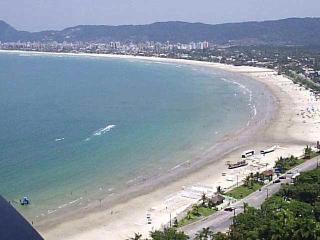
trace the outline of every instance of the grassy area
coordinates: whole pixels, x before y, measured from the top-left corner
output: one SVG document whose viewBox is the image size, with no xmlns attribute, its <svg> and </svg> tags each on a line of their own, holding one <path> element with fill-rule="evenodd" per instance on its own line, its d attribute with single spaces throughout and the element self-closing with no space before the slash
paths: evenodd
<svg viewBox="0 0 320 240">
<path fill-rule="evenodd" d="M 234 223 L 230 228 L 228 234 L 220 236 L 213 237 L 213 239 L 222 239 L 226 240 L 241 239 L 263 239 L 267 240 L 278 239 L 288 240 L 299 239 L 318 240 L 320 235 L 320 204 L 319 199 L 320 177 L 320 168 L 314 170 L 302 173 L 296 181 L 294 185 L 283 185 L 277 195 L 271 197 L 262 205 L 261 209 L 257 209 L 250 207 L 246 208 L 245 212 L 235 217 Z"/>
<path fill-rule="evenodd" d="M 293 156 L 285 158 L 281 157 L 278 160 L 275 165 L 276 168 L 278 168 L 282 169 L 282 173 L 283 173 L 303 163 L 309 159 L 311 159 L 319 155 L 319 153 L 315 152 L 310 149 L 310 150 L 307 154 L 306 153 L 304 158 L 298 158 Z"/>
<path fill-rule="evenodd" d="M 296 159 L 298 160 L 294 161 L 295 162 L 287 166 L 285 166 L 284 170 L 285 172 L 303 163 L 307 160 L 304 159 Z"/>
<path fill-rule="evenodd" d="M 212 215 L 215 211 L 216 213 L 216 209 L 213 208 L 203 207 L 200 206 L 198 209 L 198 213 L 196 215 L 194 211 L 190 211 L 187 215 L 187 216 L 180 220 L 178 224 L 179 228 L 180 227 L 187 225 L 203 218 Z"/>
<path fill-rule="evenodd" d="M 305 162 L 305 160 L 303 159 L 298 159 L 298 160 L 295 165 L 291 166 L 291 168 L 295 167 Z"/>
<path fill-rule="evenodd" d="M 253 183 L 251 186 L 251 184 L 248 186 L 242 185 L 237 187 L 233 189 L 228 192 L 227 192 L 224 194 L 228 196 L 237 199 L 241 199 L 260 189 L 262 186 L 261 184 L 257 183 Z"/>
<path fill-rule="evenodd" d="M 246 183 L 231 190 L 225 193 L 224 195 L 240 200 L 246 197 L 252 193 L 259 190 L 263 185 L 262 183 L 258 183 L 257 179 L 261 179 L 261 174 L 257 173 L 255 174 L 251 174 L 248 178 Z M 206 206 L 200 205 L 194 205 L 192 210 L 188 211 L 187 216 L 186 216 L 178 222 L 176 226 L 180 227 L 185 226 L 192 223 L 202 219 L 213 214 L 213 213 L 217 211 L 215 208 L 210 208 Z M 279 158 L 275 166 L 281 167 L 283 171 L 287 171 L 305 162 L 307 160 L 305 159 L 292 156 L 287 158 Z M 311 158 L 315 157 L 320 154 L 315 152 L 310 151 L 308 156 Z"/>
<path fill-rule="evenodd" d="M 310 155 L 310 158 L 312 158 L 316 157 L 320 155 L 320 152 L 316 152 L 312 151 Z"/>
<path fill-rule="evenodd" d="M 252 183 L 248 184 L 248 186 L 244 185 L 242 185 L 231 190 L 224 195 L 226 195 L 232 197 L 236 199 L 241 199 L 260 189 L 262 185 L 258 183 L 253 181 Z M 280 157 L 276 163 L 276 167 L 279 167 L 285 172 L 303 163 L 308 160 L 301 158 L 299 158 L 292 156 L 291 157 L 285 158 Z M 319 153 L 313 151 L 309 148 L 307 147 L 307 151 L 309 149 L 309 150 L 308 154 L 309 158 L 313 158 L 320 155 L 319 154 Z"/>
</svg>

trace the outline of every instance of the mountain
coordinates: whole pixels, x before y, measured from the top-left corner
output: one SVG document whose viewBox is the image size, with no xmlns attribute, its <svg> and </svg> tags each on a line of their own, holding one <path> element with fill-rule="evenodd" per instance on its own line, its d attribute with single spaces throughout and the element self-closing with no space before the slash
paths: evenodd
<svg viewBox="0 0 320 240">
<path fill-rule="evenodd" d="M 208 41 L 223 44 L 227 43 L 231 41 L 237 44 L 262 44 L 285 45 L 320 45 L 320 18 L 291 18 L 280 20 L 257 22 L 231 23 L 214 25 L 199 23 L 175 22 L 160 22 L 144 25 L 123 25 L 119 26 L 97 25 L 81 25 L 64 29 L 60 31 L 52 31 L 32 32 L 19 31 L 2 21 L 0 21 L 0 41 L 4 42 L 13 41 L 43 41 L 41 42 L 56 41 L 60 42 L 64 41 L 73 42 L 79 41 L 90 42 L 129 41 L 137 42 L 142 41 L 153 41 L 164 42 L 168 41 L 185 43 L 193 41 Z"/>
</svg>

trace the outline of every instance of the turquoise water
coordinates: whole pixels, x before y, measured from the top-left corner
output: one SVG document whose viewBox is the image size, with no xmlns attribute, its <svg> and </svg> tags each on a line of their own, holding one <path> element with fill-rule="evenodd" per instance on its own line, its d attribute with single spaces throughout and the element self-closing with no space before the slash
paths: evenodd
<svg viewBox="0 0 320 240">
<path fill-rule="evenodd" d="M 45 215 L 67 203 L 72 204 L 84 196 L 89 196 L 93 199 L 116 192 L 138 182 L 141 178 L 163 173 L 183 162 L 194 159 L 202 151 L 224 135 L 245 125 L 252 114 L 252 109 L 248 106 L 251 96 L 243 87 L 223 79 L 235 80 L 233 75 L 183 65 L 154 63 L 145 61 L 132 61 L 120 59 L 108 59 L 83 57 L 7 54 L 1 53 L 0 61 L 0 193 L 13 202 L 26 195 L 32 199 L 32 206 L 25 208 L 17 206 L 22 213 L 32 219 L 40 214 Z M 243 83 L 250 80 L 241 79 Z"/>
</svg>

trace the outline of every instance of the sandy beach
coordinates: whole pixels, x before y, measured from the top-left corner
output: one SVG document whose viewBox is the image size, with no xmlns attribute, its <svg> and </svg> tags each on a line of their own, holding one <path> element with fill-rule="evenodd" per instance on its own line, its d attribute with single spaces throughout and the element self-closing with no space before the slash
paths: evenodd
<svg viewBox="0 0 320 240">
<path fill-rule="evenodd" d="M 298 156 L 302 155 L 304 147 L 308 144 L 314 145 L 320 135 L 320 103 L 313 93 L 294 83 L 289 79 L 276 73 L 272 70 L 252 67 L 238 67 L 220 64 L 183 60 L 127 56 L 87 54 L 64 54 L 67 55 L 120 58 L 181 64 L 187 64 L 232 72 L 236 75 L 242 74 L 263 83 L 267 92 L 271 93 L 268 102 L 258 107 L 258 116 L 254 118 L 248 127 L 240 130 L 236 133 L 226 137 L 208 149 L 204 150 L 201 160 L 190 165 L 182 166 L 181 171 L 175 171 L 158 180 L 159 184 L 147 183 L 130 193 L 117 197 L 113 203 L 101 202 L 87 207 L 76 213 L 68 214 L 61 222 L 60 218 L 34 225 L 46 239 L 91 239 L 100 240 L 104 239 L 121 240 L 126 239 L 138 232 L 147 237 L 149 232 L 160 227 L 182 212 L 189 206 L 197 201 L 202 192 L 211 193 L 215 192 L 217 187 L 228 188 L 233 186 L 251 172 L 261 171 L 272 167 L 277 158 L 281 156 L 285 157 L 292 154 Z M 276 145 L 276 151 L 264 156 L 258 155 L 249 160 L 249 166 L 232 170 L 228 170 L 225 164 L 229 161 L 237 161 L 244 150 L 255 148 L 256 152 Z M 152 224 L 147 224 L 146 216 L 147 212 L 151 216 Z M 35 54 L 56 54 L 54 53 L 31 53 Z M 120 197 L 122 201 L 115 202 Z"/>
</svg>

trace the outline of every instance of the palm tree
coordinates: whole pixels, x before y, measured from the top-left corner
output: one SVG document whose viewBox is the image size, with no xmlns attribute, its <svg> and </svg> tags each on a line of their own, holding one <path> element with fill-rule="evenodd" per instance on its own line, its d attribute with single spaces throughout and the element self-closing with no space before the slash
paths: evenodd
<svg viewBox="0 0 320 240">
<path fill-rule="evenodd" d="M 189 219 L 189 221 L 192 217 L 192 212 L 189 210 L 187 213 L 187 219 Z"/>
<path fill-rule="evenodd" d="M 247 204 L 249 203 L 243 202 L 244 213 L 245 213 L 249 205 Z"/>
<path fill-rule="evenodd" d="M 250 180 L 250 176 L 247 176 L 244 181 L 244 184 L 243 185 L 247 187 L 249 186 Z"/>
<path fill-rule="evenodd" d="M 307 147 L 305 149 L 304 158 L 306 159 L 310 159 L 311 157 L 312 151 L 311 146 L 310 148 L 307 144 Z"/>
<path fill-rule="evenodd" d="M 142 240 L 142 234 L 138 233 L 135 233 L 135 236 L 128 239 L 129 240 Z"/>
<path fill-rule="evenodd" d="M 177 240 L 186 240 L 190 238 L 183 232 L 177 231 L 176 229 L 172 228 L 163 228 L 165 229 L 161 230 L 152 231 L 150 235 L 151 237 L 151 239 L 158 240 L 170 240 L 168 239 Z"/>
<path fill-rule="evenodd" d="M 201 199 L 202 203 L 200 204 L 204 207 L 205 206 L 208 200 L 206 195 L 207 194 L 203 193 Z"/>
<path fill-rule="evenodd" d="M 218 233 L 213 235 L 212 238 L 212 239 L 217 240 L 229 240 L 230 239 L 228 235 L 220 232 L 218 232 Z"/>
<path fill-rule="evenodd" d="M 221 186 L 218 186 L 217 189 L 217 193 L 219 194 L 223 194 L 223 192 Z"/>
<path fill-rule="evenodd" d="M 195 240 L 203 240 L 204 238 L 203 239 L 203 234 L 200 230 L 197 234 L 196 232 Z"/>
<path fill-rule="evenodd" d="M 214 208 L 216 205 L 213 199 L 213 197 L 209 199 L 208 200 L 208 207 L 210 208 Z"/>
<path fill-rule="evenodd" d="M 199 206 L 196 204 L 194 204 L 192 208 L 192 213 L 193 215 L 198 216 L 200 215 L 199 210 Z"/>
<path fill-rule="evenodd" d="M 208 226 L 207 228 L 203 228 L 202 231 L 201 231 L 196 234 L 196 238 L 194 239 L 199 240 L 205 240 L 214 239 L 212 238 L 214 234 L 213 233 Z"/>
<path fill-rule="evenodd" d="M 173 227 L 176 228 L 180 225 L 179 224 L 177 219 L 175 216 L 174 220 Z"/>
</svg>

